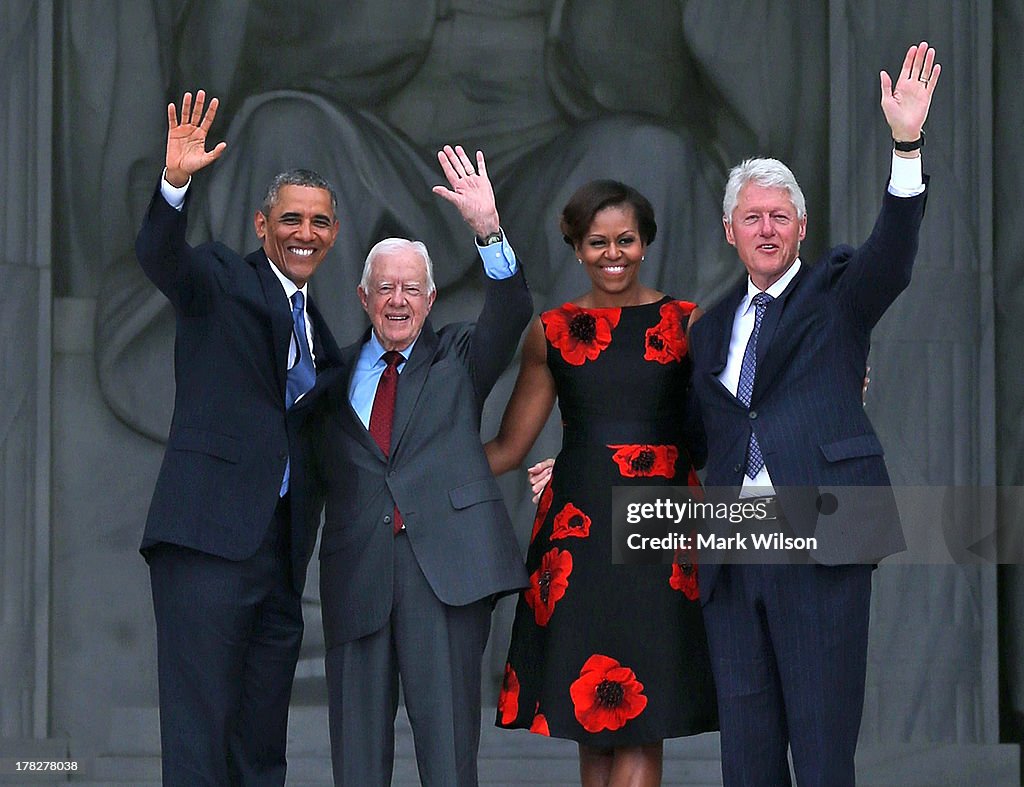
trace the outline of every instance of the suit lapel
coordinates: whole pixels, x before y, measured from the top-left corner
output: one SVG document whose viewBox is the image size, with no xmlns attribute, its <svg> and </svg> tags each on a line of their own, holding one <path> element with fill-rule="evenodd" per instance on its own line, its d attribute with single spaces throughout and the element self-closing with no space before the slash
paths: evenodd
<svg viewBox="0 0 1024 787">
<path fill-rule="evenodd" d="M 340 352 L 330 332 L 327 328 L 327 324 L 312 298 L 307 301 L 307 312 L 312 321 L 313 333 L 313 350 L 315 357 L 315 361 L 317 372 L 339 364 Z"/>
<path fill-rule="evenodd" d="M 721 374 L 727 363 L 733 325 L 737 308 L 745 295 L 747 290 L 747 281 L 745 277 L 739 286 L 730 292 L 715 310 L 715 317 L 711 361 L 709 369 L 710 374 L 716 378 Z"/>
<path fill-rule="evenodd" d="M 281 397 L 284 401 L 286 386 L 288 353 L 293 327 L 290 308 L 281 283 L 269 266 L 271 264 L 262 249 L 247 255 L 246 260 L 256 271 L 271 318 L 271 329 L 273 348 L 275 373 Z"/>
<path fill-rule="evenodd" d="M 332 381 L 329 396 L 330 405 L 338 421 L 347 433 L 368 451 L 372 453 L 383 462 L 387 459 L 353 408 L 349 396 L 349 392 L 359 356 L 363 346 L 369 335 L 368 330 L 361 339 L 339 351 L 339 366 L 328 370 L 324 374 Z"/>
<path fill-rule="evenodd" d="M 399 378 L 391 440 L 391 452 L 393 456 L 409 423 L 417 401 L 427 378 L 438 344 L 438 337 L 427 320 L 420 333 L 411 356 L 406 363 Z"/>
<path fill-rule="evenodd" d="M 710 386 L 724 396 L 735 402 L 735 398 L 721 382 L 719 376 L 727 364 L 729 348 L 735 314 L 740 302 L 746 293 L 746 278 L 742 283 L 731 291 L 701 319 L 701 324 L 708 323 L 706 330 L 708 335 L 707 343 L 708 364 L 704 372 L 708 377 Z"/>
<path fill-rule="evenodd" d="M 780 342 L 775 342 L 776 333 L 790 297 L 808 271 L 808 265 L 802 264 L 800 269 L 786 288 L 767 308 L 762 322 L 757 345 L 757 362 L 751 401 L 754 402 L 767 385 L 773 380 L 781 360 L 786 354 L 780 337 Z"/>
</svg>

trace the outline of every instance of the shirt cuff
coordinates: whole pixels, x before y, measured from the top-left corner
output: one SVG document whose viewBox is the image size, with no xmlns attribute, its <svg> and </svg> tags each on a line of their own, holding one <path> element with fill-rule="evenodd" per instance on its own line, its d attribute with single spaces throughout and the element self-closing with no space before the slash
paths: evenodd
<svg viewBox="0 0 1024 787">
<path fill-rule="evenodd" d="M 170 184 L 166 178 L 166 169 L 165 167 L 161 180 L 160 187 L 161 193 L 167 203 L 176 210 L 181 211 L 185 200 L 185 196 L 191 182 L 191 177 L 182 187 L 176 187 Z"/>
<path fill-rule="evenodd" d="M 501 243 L 495 243 L 485 246 L 475 245 L 481 258 L 486 275 L 491 279 L 500 280 L 509 278 L 517 273 L 517 260 L 514 252 L 503 230 Z"/>
<path fill-rule="evenodd" d="M 898 197 L 913 197 L 923 193 L 925 189 L 922 172 L 922 158 L 918 156 L 913 158 L 905 158 L 898 156 L 894 152 L 892 157 L 891 176 L 888 188 L 889 193 Z"/>
</svg>

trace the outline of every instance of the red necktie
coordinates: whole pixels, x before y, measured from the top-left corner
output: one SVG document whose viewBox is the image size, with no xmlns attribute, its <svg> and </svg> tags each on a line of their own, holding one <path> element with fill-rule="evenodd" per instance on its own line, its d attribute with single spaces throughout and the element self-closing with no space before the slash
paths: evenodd
<svg viewBox="0 0 1024 787">
<path fill-rule="evenodd" d="M 405 360 L 401 353 L 396 351 L 388 351 L 384 353 L 383 358 L 387 365 L 379 380 L 374 399 L 369 422 L 369 432 L 383 452 L 385 456 L 389 456 L 397 389 L 398 375 L 397 366 Z M 403 525 L 397 506 L 394 511 L 393 530 L 397 534 Z"/>
</svg>

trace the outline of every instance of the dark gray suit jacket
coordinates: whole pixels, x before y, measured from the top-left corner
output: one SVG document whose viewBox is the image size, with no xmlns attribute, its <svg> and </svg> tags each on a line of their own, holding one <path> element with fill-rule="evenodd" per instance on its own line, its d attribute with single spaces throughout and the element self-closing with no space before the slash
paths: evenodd
<svg viewBox="0 0 1024 787">
<path fill-rule="evenodd" d="M 532 301 L 521 268 L 507 280 L 486 279 L 485 303 L 476 323 L 453 323 L 435 332 L 427 320 L 399 378 L 390 456 L 386 458 L 349 404 L 348 390 L 354 364 L 367 337 L 342 351 L 342 365 L 315 404 L 303 427 L 310 450 L 310 479 L 326 491 L 326 513 L 321 549 L 321 594 L 325 639 L 328 648 L 363 637 L 383 626 L 391 611 L 394 538 L 390 522 L 395 505 L 401 512 L 413 552 L 435 595 L 444 603 L 458 606 L 527 586 L 521 553 L 498 484 L 492 475 L 481 445 L 480 420 L 483 403 L 499 376 L 513 358 L 521 334 L 532 317 Z"/>
</svg>

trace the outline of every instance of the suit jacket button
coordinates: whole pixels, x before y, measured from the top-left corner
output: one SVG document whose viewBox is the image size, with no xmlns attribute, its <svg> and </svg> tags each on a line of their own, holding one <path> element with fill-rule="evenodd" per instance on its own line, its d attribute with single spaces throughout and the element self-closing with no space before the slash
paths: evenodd
<svg viewBox="0 0 1024 787">
<path fill-rule="evenodd" d="M 757 418 L 758 416 L 757 411 L 755 410 L 750 410 L 748 414 L 749 419 L 753 420 Z"/>
<path fill-rule="evenodd" d="M 389 524 L 392 522 L 392 518 L 390 514 L 384 516 L 383 520 L 385 524 Z"/>
<path fill-rule="evenodd" d="M 390 477 L 394 477 L 396 475 L 396 471 L 392 470 L 391 469 L 388 473 L 389 478 Z"/>
<path fill-rule="evenodd" d="M 285 451 L 281 451 L 278 455 L 279 460 L 286 460 L 288 457 L 288 453 Z"/>
<path fill-rule="evenodd" d="M 744 467 L 740 464 L 736 464 L 735 466 L 734 464 L 733 471 L 736 472 L 741 472 L 743 468 Z"/>
</svg>

